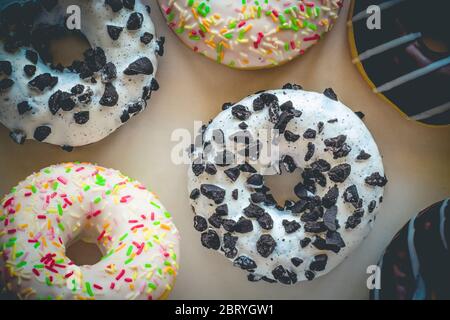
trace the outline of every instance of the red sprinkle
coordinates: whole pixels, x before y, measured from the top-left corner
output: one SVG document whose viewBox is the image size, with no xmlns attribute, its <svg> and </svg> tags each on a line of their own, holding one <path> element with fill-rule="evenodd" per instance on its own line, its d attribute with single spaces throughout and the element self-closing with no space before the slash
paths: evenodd
<svg viewBox="0 0 450 320">
<path fill-rule="evenodd" d="M 13 203 L 14 199 L 14 197 L 9 198 L 5 203 L 4 202 L 3 208 L 5 208 L 9 206 Z"/>
<path fill-rule="evenodd" d="M 130 278 L 125 278 L 124 281 L 128 283 L 132 283 L 130 282 L 134 281 Z"/>
<path fill-rule="evenodd" d="M 65 185 L 67 184 L 67 179 L 65 179 L 65 178 L 61 176 L 57 178 L 58 181 Z"/>
<path fill-rule="evenodd" d="M 66 279 L 70 277 L 74 274 L 74 271 L 72 271 L 68 273 L 63 277 L 66 278 Z"/>
<path fill-rule="evenodd" d="M 115 284 L 113 281 L 110 285 L 110 288 L 111 290 L 115 288 Z"/>
<path fill-rule="evenodd" d="M 125 271 L 126 270 L 122 269 L 119 274 L 115 279 L 118 281 L 124 276 L 125 272 Z"/>
<path fill-rule="evenodd" d="M 40 275 L 39 271 L 37 269 L 33 268 L 32 271 L 35 275 L 39 277 Z"/>
<path fill-rule="evenodd" d="M 103 237 L 105 234 L 105 230 L 103 230 L 97 239 L 97 241 L 100 241 Z"/>
<path fill-rule="evenodd" d="M 103 287 L 99 286 L 101 285 L 93 284 L 93 286 L 94 288 L 99 290 L 103 290 Z"/>
<path fill-rule="evenodd" d="M 38 215 L 37 218 L 43 220 L 47 218 L 45 215 Z"/>
<path fill-rule="evenodd" d="M 136 229 L 144 227 L 144 225 L 142 224 L 138 224 L 140 225 L 136 225 L 131 228 L 131 232 L 132 231 Z"/>
</svg>

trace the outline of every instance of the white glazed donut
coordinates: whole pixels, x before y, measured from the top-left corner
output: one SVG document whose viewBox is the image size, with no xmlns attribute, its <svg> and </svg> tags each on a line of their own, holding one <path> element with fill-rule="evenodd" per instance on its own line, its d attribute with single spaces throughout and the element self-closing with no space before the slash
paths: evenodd
<svg viewBox="0 0 450 320">
<path fill-rule="evenodd" d="M 203 131 L 203 147 L 193 149 L 192 165 L 189 171 L 189 189 L 192 206 L 195 213 L 194 228 L 201 233 L 201 243 L 207 248 L 219 250 L 236 265 L 249 272 L 248 280 L 253 281 L 262 280 L 292 284 L 306 279 L 310 280 L 327 273 L 345 259 L 369 232 L 381 201 L 386 180 L 381 157 L 376 144 L 367 128 L 357 115 L 339 101 L 331 89 L 325 90 L 324 94 L 303 91 L 300 86 L 288 84 L 281 90 L 268 91 L 249 96 L 236 104 L 224 104 L 224 110 Z M 298 198 L 281 206 L 277 204 L 268 187 L 264 185 L 264 176 L 281 172 L 280 165 L 284 166 L 288 172 L 299 175 L 299 182 L 294 191 Z M 279 153 L 266 154 L 269 144 L 271 148 L 278 147 Z M 264 138 L 263 133 L 275 129 L 274 135 Z M 261 161 L 262 155 L 269 155 L 271 161 Z"/>
<path fill-rule="evenodd" d="M 179 234 L 170 216 L 156 196 L 138 182 L 121 174 L 120 172 L 86 163 L 66 163 L 45 168 L 18 184 L 0 203 L 0 286 L 21 299 L 165 299 L 171 291 L 178 271 Z M 103 254 L 101 261 L 91 266 L 77 266 L 66 256 L 65 249 L 74 241 L 81 239 L 98 244 Z"/>
<path fill-rule="evenodd" d="M 49 42 L 51 38 L 57 38 L 69 33 L 65 22 L 67 8 L 73 5 L 75 1 L 65 0 L 41 0 L 36 2 L 30 1 L 23 5 L 16 2 L 2 10 L 0 16 L 0 95 L 0 122 L 10 129 L 12 138 L 18 143 L 23 143 L 27 138 L 61 146 L 68 151 L 74 147 L 93 143 L 103 139 L 145 108 L 153 90 L 157 90 L 159 86 L 155 78 L 157 67 L 157 55 L 162 55 L 164 38 L 156 39 L 154 27 L 149 15 L 150 7 L 144 5 L 141 0 L 77 1 L 81 15 L 81 30 L 72 32 L 82 32 L 92 47 L 84 52 L 84 62 L 76 61 L 68 68 L 52 65 L 49 50 Z M 17 28 L 24 32 L 16 32 Z"/>
<path fill-rule="evenodd" d="M 240 69 L 255 69 L 271 67 L 283 64 L 302 54 L 324 36 L 332 27 L 339 14 L 343 1 L 339 0 L 210 0 L 158 0 L 170 28 L 179 36 L 181 40 L 195 51 L 211 59 L 228 66 Z"/>
</svg>

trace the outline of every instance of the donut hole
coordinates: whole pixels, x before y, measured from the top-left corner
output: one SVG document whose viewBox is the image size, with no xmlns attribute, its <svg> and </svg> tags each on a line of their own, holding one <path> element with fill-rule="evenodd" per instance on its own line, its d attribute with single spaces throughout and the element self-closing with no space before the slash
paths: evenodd
<svg viewBox="0 0 450 320">
<path fill-rule="evenodd" d="M 68 67 L 72 65 L 75 60 L 83 61 L 84 57 L 83 53 L 89 48 L 91 47 L 89 41 L 81 31 L 70 31 L 58 25 L 41 25 L 32 33 L 32 43 L 33 47 L 38 53 L 41 59 L 47 64 L 55 68 L 58 66 Z"/>
<path fill-rule="evenodd" d="M 274 198 L 279 206 L 284 206 L 285 202 L 289 200 L 294 202 L 298 201 L 298 199 L 294 192 L 294 188 L 298 183 L 302 181 L 299 170 L 297 168 L 294 172 L 290 173 L 283 166 L 279 166 L 281 167 L 281 174 L 269 175 L 264 176 L 265 186 L 270 189 L 270 193 Z"/>
<path fill-rule="evenodd" d="M 94 265 L 100 261 L 103 256 L 101 249 L 96 243 L 89 241 L 83 240 L 86 239 L 82 237 L 78 237 L 78 238 L 71 242 L 66 249 L 66 256 L 78 266 L 90 265 Z"/>
</svg>

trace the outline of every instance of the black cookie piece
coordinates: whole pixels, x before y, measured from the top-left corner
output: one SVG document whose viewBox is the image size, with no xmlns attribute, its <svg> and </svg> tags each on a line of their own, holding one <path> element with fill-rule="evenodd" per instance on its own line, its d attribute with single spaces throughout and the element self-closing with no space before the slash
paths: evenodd
<svg viewBox="0 0 450 320">
<path fill-rule="evenodd" d="M 294 220 L 290 221 L 285 219 L 282 222 L 282 224 L 285 229 L 286 233 L 290 234 L 296 231 L 301 227 L 299 223 Z"/>
<path fill-rule="evenodd" d="M 22 115 L 33 109 L 27 101 L 22 101 L 24 102 L 20 102 L 17 106 L 18 111 L 19 115 Z"/>
<path fill-rule="evenodd" d="M 164 51 L 165 37 L 160 37 L 156 42 L 158 47 L 156 52 L 159 56 L 163 56 L 164 55 Z"/>
<path fill-rule="evenodd" d="M 303 137 L 306 139 L 313 139 L 315 138 L 317 133 L 316 130 L 310 128 L 308 129 L 304 132 Z"/>
<path fill-rule="evenodd" d="M 222 224 L 222 220 L 221 216 L 215 213 L 216 214 L 212 214 L 208 219 L 209 224 L 216 228 L 220 228 L 220 227 Z"/>
<path fill-rule="evenodd" d="M 313 170 L 317 170 L 321 172 L 326 172 L 330 170 L 331 168 L 331 166 L 326 160 L 320 159 L 316 161 L 312 163 L 311 162 L 311 167 Z"/>
<path fill-rule="evenodd" d="M 280 114 L 280 115 L 277 122 L 275 123 L 274 128 L 274 129 L 279 131 L 280 134 L 282 134 L 285 132 L 287 124 L 294 118 L 294 115 L 291 113 L 284 111 Z"/>
<path fill-rule="evenodd" d="M 195 161 L 192 165 L 192 172 L 193 172 L 195 176 L 199 176 L 200 175 L 204 172 L 205 168 L 205 166 L 204 165 L 200 163 L 195 163 Z"/>
<path fill-rule="evenodd" d="M 27 60 L 28 60 L 34 64 L 37 64 L 38 60 L 38 54 L 34 51 L 30 50 L 26 50 L 25 56 Z"/>
<path fill-rule="evenodd" d="M 284 133 L 284 138 L 285 136 L 286 141 L 290 142 L 294 142 L 298 140 L 300 137 L 300 135 L 296 134 L 295 134 L 292 132 L 288 130 L 287 129 Z"/>
<path fill-rule="evenodd" d="M 34 132 L 34 139 L 40 142 L 44 141 L 51 133 L 52 131 L 50 127 L 48 126 L 40 126 L 36 128 Z"/>
<path fill-rule="evenodd" d="M 12 130 L 9 135 L 12 140 L 16 143 L 21 145 L 25 143 L 26 138 L 26 134 L 23 131 L 19 130 Z"/>
<path fill-rule="evenodd" d="M 250 204 L 250 205 L 243 209 L 243 211 L 244 215 L 250 218 L 258 218 L 262 216 L 265 212 L 266 211 L 262 208 L 254 204 Z"/>
<path fill-rule="evenodd" d="M 201 242 L 203 246 L 209 249 L 218 250 L 220 247 L 220 241 L 219 237 L 215 231 L 210 229 L 210 230 L 207 231 L 202 233 L 201 236 Z"/>
<path fill-rule="evenodd" d="M 300 240 L 300 245 L 303 249 L 304 248 L 311 243 L 311 238 L 307 237 L 304 237 L 306 238 Z"/>
<path fill-rule="evenodd" d="M 359 201 L 360 200 L 358 192 L 356 185 L 350 185 L 344 192 L 343 197 L 345 202 L 348 202 L 353 204 L 357 204 Z"/>
<path fill-rule="evenodd" d="M 386 176 L 381 176 L 379 172 L 374 172 L 376 173 L 373 173 L 369 176 L 365 178 L 365 183 L 371 186 L 374 186 L 383 187 L 387 184 L 388 180 L 387 180 Z"/>
<path fill-rule="evenodd" d="M 196 231 L 202 232 L 206 230 L 208 226 L 208 224 L 205 218 L 201 216 L 197 215 L 195 216 L 194 217 L 194 227 Z"/>
<path fill-rule="evenodd" d="M 367 153 L 363 150 L 361 150 L 356 159 L 359 160 L 366 160 L 370 158 L 371 156 L 371 155 Z"/>
<path fill-rule="evenodd" d="M 207 163 L 205 167 L 205 172 L 211 175 L 215 175 L 217 173 L 217 169 L 214 164 L 211 163 Z"/>
<path fill-rule="evenodd" d="M 150 75 L 152 74 L 154 70 L 153 65 L 150 59 L 146 57 L 143 57 L 138 59 L 129 65 L 124 72 L 124 74 L 129 75 L 137 75 L 139 74 Z"/>
<path fill-rule="evenodd" d="M 103 49 L 99 47 L 95 47 L 97 48 L 90 48 L 88 49 L 84 52 L 85 62 L 88 68 L 93 72 L 97 72 L 102 69 L 105 65 L 107 61 L 106 56 Z"/>
<path fill-rule="evenodd" d="M 77 124 L 82 125 L 86 124 L 89 120 L 90 116 L 89 111 L 83 111 L 74 114 L 74 119 Z"/>
<path fill-rule="evenodd" d="M 65 145 L 61 146 L 61 149 L 66 152 L 72 152 L 74 149 L 74 147 L 68 145 Z"/>
<path fill-rule="evenodd" d="M 127 22 L 127 29 L 132 31 L 140 29 L 142 26 L 142 22 L 143 24 L 144 17 L 141 13 L 137 12 L 135 12 L 131 14 Z"/>
<path fill-rule="evenodd" d="M 291 156 L 287 155 L 284 155 L 281 160 L 284 165 L 287 172 L 291 173 L 295 171 L 297 167 L 297 166 L 294 160 Z"/>
<path fill-rule="evenodd" d="M 118 40 L 124 28 L 122 27 L 115 26 L 111 25 L 107 25 L 107 31 L 111 39 L 115 41 Z"/>
<path fill-rule="evenodd" d="M 270 215 L 266 212 L 264 212 L 263 215 L 257 218 L 257 221 L 261 228 L 262 228 L 266 230 L 271 230 L 273 227 L 273 220 Z"/>
<path fill-rule="evenodd" d="M 365 115 L 363 112 L 359 111 L 355 112 L 355 113 L 360 119 L 364 119 Z"/>
<path fill-rule="evenodd" d="M 252 186 L 259 186 L 263 185 L 263 180 L 264 182 L 263 176 L 259 174 L 252 174 L 247 180 L 247 184 L 248 184 Z"/>
<path fill-rule="evenodd" d="M 311 160 L 315 152 L 315 145 L 313 143 L 309 142 L 308 141 L 307 147 L 307 151 L 304 157 L 304 160 L 307 161 Z"/>
<path fill-rule="evenodd" d="M 333 187 L 329 189 L 322 199 L 322 203 L 325 208 L 329 208 L 336 204 L 338 196 L 339 196 L 339 190 L 337 186 L 335 184 Z"/>
<path fill-rule="evenodd" d="M 28 83 L 30 87 L 35 88 L 42 92 L 43 91 L 47 88 L 48 88 L 52 89 L 58 82 L 58 77 L 54 77 L 49 73 L 45 73 L 40 75 L 39 75 L 33 79 Z"/>
<path fill-rule="evenodd" d="M 272 274 L 276 280 L 278 280 L 280 283 L 289 285 L 297 282 L 297 276 L 295 273 L 291 272 L 283 267 L 284 266 L 280 265 L 278 266 L 272 270 Z"/>
<path fill-rule="evenodd" d="M 292 259 L 291 257 L 291 261 L 294 266 L 297 267 L 303 263 L 303 260 L 297 257 L 293 257 Z"/>
<path fill-rule="evenodd" d="M 123 1 L 123 5 L 126 9 L 133 10 L 134 10 L 135 4 L 135 0 L 123 0 L 122 3 Z"/>
<path fill-rule="evenodd" d="M 327 97 L 333 100 L 338 101 L 338 99 L 336 94 L 332 88 L 327 88 L 326 90 L 325 88 L 324 95 Z"/>
<path fill-rule="evenodd" d="M 146 32 L 140 37 L 140 41 L 144 44 L 146 45 L 150 43 L 152 42 L 150 41 L 152 41 L 154 37 L 153 34 L 149 33 L 150 32 Z"/>
<path fill-rule="evenodd" d="M 266 107 L 278 106 L 278 97 L 272 94 L 267 93 L 263 93 L 257 97 L 253 102 L 253 107 L 254 111 L 259 111 L 265 108 Z"/>
<path fill-rule="evenodd" d="M 36 71 L 36 66 L 32 65 L 25 65 L 23 71 L 24 69 L 24 73 L 29 77 L 35 76 L 34 75 Z"/>
<path fill-rule="evenodd" d="M 242 105 L 236 105 L 232 107 L 232 115 L 237 119 L 243 121 L 247 120 L 251 115 L 251 114 L 250 110 L 246 107 Z"/>
<path fill-rule="evenodd" d="M 337 206 L 334 205 L 326 210 L 323 216 L 323 221 L 327 229 L 331 231 L 336 231 L 337 229 L 336 219 L 337 213 Z"/>
<path fill-rule="evenodd" d="M 368 212 L 371 213 L 373 212 L 376 207 L 376 202 L 377 201 L 373 200 L 369 203 L 368 208 Z"/>
<path fill-rule="evenodd" d="M 200 196 L 200 190 L 197 188 L 196 188 L 192 190 L 190 194 L 190 199 L 195 200 Z"/>
<path fill-rule="evenodd" d="M 117 69 L 114 63 L 110 62 L 109 62 L 102 68 L 101 73 L 101 77 L 103 82 L 110 82 L 113 80 L 117 78 Z"/>
<path fill-rule="evenodd" d="M 285 90 L 287 89 L 292 90 L 300 90 L 304 88 L 301 85 L 288 83 L 286 84 L 281 88 Z"/>
<path fill-rule="evenodd" d="M 309 221 L 305 223 L 304 228 L 306 232 L 313 233 L 321 233 L 326 231 L 327 229 L 327 228 L 324 223 L 325 222 L 317 221 Z"/>
<path fill-rule="evenodd" d="M 240 174 L 240 170 L 239 167 L 233 167 L 235 168 L 230 168 L 225 170 L 224 172 L 231 181 L 235 182 L 238 178 Z"/>
<path fill-rule="evenodd" d="M 234 228 L 234 231 L 238 233 L 247 233 L 253 231 L 253 225 L 251 220 L 241 217 L 237 222 Z"/>
<path fill-rule="evenodd" d="M 217 204 L 219 204 L 223 202 L 225 195 L 225 190 L 215 185 L 209 184 L 202 184 L 200 188 L 201 194 L 212 200 Z"/>
<path fill-rule="evenodd" d="M 112 11 L 115 12 L 119 12 L 123 7 L 122 1 L 120 0 L 105 0 L 105 4 L 111 7 Z"/>
<path fill-rule="evenodd" d="M 101 99 L 99 103 L 104 106 L 111 107 L 115 106 L 119 100 L 119 96 L 116 90 L 116 89 L 112 83 L 106 83 L 105 86 L 105 90 Z"/>
<path fill-rule="evenodd" d="M 257 268 L 255 261 L 254 261 L 250 258 L 246 256 L 240 256 L 234 260 L 233 265 L 239 267 L 244 270 L 252 270 Z"/>
<path fill-rule="evenodd" d="M 313 271 L 323 271 L 325 268 L 327 263 L 328 257 L 326 254 L 319 254 L 321 255 L 317 255 L 314 257 L 314 261 L 310 263 L 309 269 Z"/>
<path fill-rule="evenodd" d="M 218 215 L 223 216 L 228 215 L 228 206 L 227 204 L 223 204 L 218 206 L 217 206 L 215 210 L 215 211 Z"/>
<path fill-rule="evenodd" d="M 334 182 L 341 183 L 345 181 L 350 174 L 351 172 L 351 166 L 348 164 L 344 163 L 336 166 L 331 169 L 328 173 L 329 178 Z"/>
<path fill-rule="evenodd" d="M 275 249 L 276 245 L 277 245 L 276 242 L 271 235 L 267 234 L 263 234 L 258 240 L 256 244 L 257 251 L 262 257 L 266 258 L 272 254 Z"/>
<path fill-rule="evenodd" d="M 8 61 L 0 61 L 0 75 L 3 74 L 10 76 L 12 73 L 12 66 L 10 62 Z"/>
</svg>

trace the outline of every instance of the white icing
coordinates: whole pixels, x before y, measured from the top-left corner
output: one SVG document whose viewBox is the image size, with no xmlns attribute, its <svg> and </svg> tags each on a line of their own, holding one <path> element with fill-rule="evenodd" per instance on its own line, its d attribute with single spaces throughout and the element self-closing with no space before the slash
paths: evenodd
<svg viewBox="0 0 450 320">
<path fill-rule="evenodd" d="M 29 139 L 33 139 L 34 132 L 37 127 L 45 125 L 51 127 L 52 132 L 44 142 L 57 145 L 80 146 L 96 142 L 104 138 L 113 132 L 123 124 L 120 118 L 127 104 L 140 101 L 144 86 L 149 86 L 157 71 L 157 60 L 155 52 L 158 48 L 154 26 L 142 1 L 137 0 L 133 11 L 124 8 L 115 14 L 103 1 L 78 1 L 77 5 L 81 7 L 81 31 L 89 41 L 92 47 L 100 47 L 104 50 L 108 62 L 113 62 L 117 68 L 117 78 L 112 82 L 119 95 L 118 103 L 112 107 L 106 107 L 99 104 L 105 88 L 100 76 L 96 76 L 97 84 L 92 84 L 89 78 L 82 80 L 78 74 L 66 71 L 62 73 L 51 69 L 39 59 L 35 76 L 28 78 L 22 70 L 25 65 L 31 64 L 25 57 L 26 48 L 21 48 L 14 54 L 7 53 L 0 44 L 0 60 L 6 60 L 12 63 L 13 72 L 10 77 L 15 83 L 12 87 L 4 92 L 0 92 L 0 122 L 12 131 L 17 130 L 23 131 Z M 92 102 L 88 105 L 78 103 L 72 111 L 67 112 L 60 110 L 56 115 L 52 115 L 48 106 L 48 101 L 51 95 L 58 90 L 69 92 L 71 88 L 79 83 L 93 90 Z M 150 59 L 155 70 L 152 75 L 138 75 L 128 76 L 122 73 L 130 64 L 140 57 L 146 57 Z M 58 78 L 58 84 L 51 90 L 47 89 L 42 93 L 30 88 L 27 83 L 33 78 L 44 73 L 50 73 Z M 51 21 L 62 21 L 68 6 L 73 5 L 73 1 L 67 0 L 60 0 L 57 7 L 49 13 L 45 13 L 36 20 Z M 134 31 L 127 30 L 126 25 L 129 17 L 132 12 L 140 12 L 145 17 L 141 29 Z M 107 33 L 107 25 L 124 27 L 119 39 L 114 42 Z M 89 111 L 90 119 L 86 124 L 82 125 L 75 123 L 73 114 L 82 111 Z M 26 100 L 34 109 L 21 116 L 17 111 L 17 104 Z M 155 36 L 149 45 L 142 44 L 140 38 L 145 31 Z"/>
<path fill-rule="evenodd" d="M 295 118 L 288 123 L 287 130 L 302 136 L 295 142 L 287 142 L 283 136 L 279 137 L 280 156 L 289 154 L 295 161 L 298 168 L 305 168 L 318 159 L 325 159 L 332 167 L 346 162 L 351 165 L 351 173 L 343 183 L 334 183 L 328 177 L 325 189 L 317 184 L 317 194 L 321 197 L 335 184 L 339 187 L 339 196 L 337 202 L 337 217 L 340 227 L 338 231 L 346 245 L 338 254 L 328 251 L 317 250 L 311 243 L 302 250 L 298 241 L 306 237 L 314 238 L 314 234 L 305 232 L 304 223 L 300 219 L 301 215 L 294 215 L 290 211 L 280 212 L 275 208 L 257 204 L 273 217 L 273 230 L 265 231 L 253 218 L 253 232 L 241 234 L 233 233 L 240 238 L 237 243 L 238 255 L 248 256 L 257 263 L 256 275 L 273 279 L 272 270 L 280 264 L 286 269 L 296 273 L 299 281 L 305 280 L 305 272 L 317 254 L 328 254 L 328 262 L 324 271 L 316 272 L 316 277 L 327 273 L 345 259 L 361 242 L 368 234 L 377 213 L 384 188 L 371 186 L 365 183 L 365 178 L 375 172 L 384 175 L 382 160 L 375 141 L 362 121 L 348 108 L 340 102 L 329 99 L 325 95 L 301 90 L 275 90 L 266 92 L 274 94 L 278 97 L 280 105 L 291 100 L 294 106 L 303 113 L 299 118 Z M 243 209 L 250 204 L 250 196 L 254 191 L 247 186 L 246 181 L 250 174 L 241 172 L 239 178 L 233 183 L 223 172 L 230 167 L 217 167 L 218 173 L 212 176 L 205 172 L 197 177 L 189 167 L 188 192 L 205 184 L 214 184 L 226 190 L 224 202 L 228 205 L 229 213 L 223 218 L 237 220 L 243 215 Z M 230 107 L 218 115 L 210 124 L 204 134 L 204 141 L 211 141 L 214 129 L 223 129 L 226 142 L 231 134 L 241 131 L 238 126 L 241 121 L 234 118 Z M 363 201 L 364 215 L 360 224 L 354 229 L 345 229 L 345 223 L 355 210 L 351 204 L 344 202 L 343 195 L 345 189 L 353 184 L 357 186 L 359 196 Z M 248 107 L 253 113 L 246 122 L 250 133 L 255 137 L 258 131 L 265 128 L 271 129 L 274 125 L 269 121 L 268 108 L 254 113 L 252 104 L 257 95 L 252 95 L 237 103 Z M 325 151 L 324 139 L 332 138 L 342 134 L 347 136 L 346 142 L 353 150 L 345 157 L 334 160 L 331 151 Z M 256 244 L 261 234 L 270 234 L 275 240 L 277 245 L 273 253 L 267 258 L 263 258 L 256 250 Z M 191 201 L 194 211 L 207 219 L 213 214 L 216 206 L 213 201 L 201 195 L 197 199 Z M 282 224 L 283 219 L 297 221 L 302 227 L 295 232 L 287 235 Z M 321 120 L 324 124 L 323 132 L 317 134 L 316 139 L 305 139 L 302 135 L 309 128 L 317 130 L 317 125 Z M 304 162 L 308 142 L 315 143 L 315 153 L 311 160 Z M 214 157 L 218 148 L 215 142 L 211 142 L 212 150 L 206 154 L 205 160 L 214 163 Z M 372 156 L 367 160 L 359 161 L 355 160 L 362 149 Z M 296 268 L 290 260 L 294 257 L 301 258 L 304 262 Z M 216 228 L 209 226 L 218 233 L 220 240 L 226 232 L 223 228 Z M 377 205 L 373 212 L 369 213 L 368 204 L 375 199 Z M 239 189 L 239 200 L 233 200 L 231 193 L 235 189 Z M 265 170 L 264 166 L 251 163 L 258 172 Z M 332 119 L 337 119 L 336 123 L 327 123 Z M 301 179 L 298 169 L 294 173 Z M 196 152 L 194 159 L 198 156 Z"/>
</svg>

